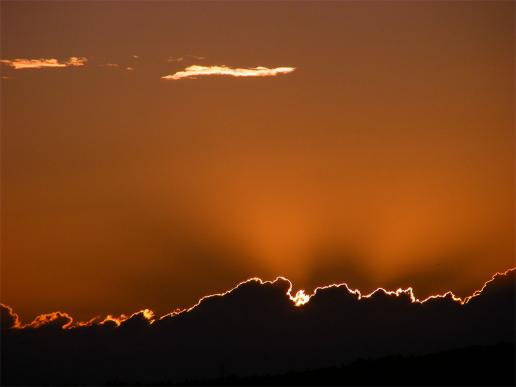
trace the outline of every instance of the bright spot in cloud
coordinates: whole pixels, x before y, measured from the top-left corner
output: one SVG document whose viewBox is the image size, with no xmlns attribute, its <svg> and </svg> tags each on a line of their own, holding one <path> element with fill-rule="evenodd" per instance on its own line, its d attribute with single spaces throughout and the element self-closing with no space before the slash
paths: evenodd
<svg viewBox="0 0 516 387">
<path fill-rule="evenodd" d="M 83 57 L 70 57 L 68 61 L 60 62 L 56 59 L 52 58 L 28 59 L 20 58 L 11 60 L 7 59 L 0 60 L 0 62 L 13 68 L 17 70 L 20 69 L 29 69 L 52 68 L 75 67 L 79 66 L 83 66 L 87 62 L 87 58 Z"/>
<path fill-rule="evenodd" d="M 177 80 L 187 78 L 200 76 L 221 75 L 237 77 L 264 77 L 290 73 L 296 69 L 292 67 L 285 67 L 269 68 L 265 67 L 243 68 L 231 68 L 227 66 L 208 66 L 192 65 L 179 72 L 161 77 L 162 79 L 171 80 Z"/>
</svg>

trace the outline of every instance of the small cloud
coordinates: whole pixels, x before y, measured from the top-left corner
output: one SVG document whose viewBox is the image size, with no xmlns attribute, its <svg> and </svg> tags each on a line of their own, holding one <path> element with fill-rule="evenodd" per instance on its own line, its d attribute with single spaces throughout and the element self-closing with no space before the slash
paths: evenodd
<svg viewBox="0 0 516 387">
<path fill-rule="evenodd" d="M 139 56 L 138 55 L 134 55 L 133 53 L 132 58 L 135 59 L 139 59 Z"/>
<path fill-rule="evenodd" d="M 66 62 L 65 63 L 66 66 L 83 66 L 87 62 L 87 58 L 83 57 L 70 57 L 70 59 Z"/>
<path fill-rule="evenodd" d="M 4 59 L 0 60 L 0 62 L 17 70 L 22 69 L 30 69 L 53 68 L 76 67 L 85 65 L 88 59 L 84 57 L 70 57 L 68 61 L 63 62 L 59 62 L 59 60 L 52 58 L 46 58 L 32 59 L 20 58 L 9 60 L 11 59 Z"/>
<path fill-rule="evenodd" d="M 104 67 L 108 67 L 109 68 L 125 70 L 130 71 L 134 71 L 135 68 L 130 66 L 123 66 L 119 64 L 115 63 L 105 63 L 107 64 L 102 64 L 98 66 Z"/>
<path fill-rule="evenodd" d="M 167 62 L 181 62 L 188 59 L 203 60 L 206 58 L 202 56 L 190 55 L 189 54 L 182 56 L 178 57 L 174 57 L 170 56 L 167 60 Z"/>
<path fill-rule="evenodd" d="M 204 60 L 206 58 L 202 56 L 188 55 L 190 57 L 194 59 L 200 60 Z"/>
<path fill-rule="evenodd" d="M 290 73 L 296 69 L 293 67 L 280 67 L 274 68 L 260 67 L 262 66 L 251 68 L 231 68 L 225 65 L 219 66 L 208 66 L 192 65 L 183 70 L 170 75 L 162 76 L 161 79 L 172 80 L 177 80 L 187 78 L 200 76 L 219 75 L 238 77 L 267 77 Z"/>
<path fill-rule="evenodd" d="M 184 59 L 184 57 L 169 57 L 167 60 L 167 62 L 182 62 Z"/>
</svg>

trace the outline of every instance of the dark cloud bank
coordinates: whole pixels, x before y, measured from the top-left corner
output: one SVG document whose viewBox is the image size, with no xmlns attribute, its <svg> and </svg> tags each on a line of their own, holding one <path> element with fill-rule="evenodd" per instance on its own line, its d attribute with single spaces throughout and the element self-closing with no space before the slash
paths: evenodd
<svg viewBox="0 0 516 387">
<path fill-rule="evenodd" d="M 207 298 L 190 311 L 163 318 L 150 324 L 143 313 L 134 315 L 119 326 L 109 323 L 69 329 L 60 328 L 69 321 L 66 316 L 37 328 L 13 329 L 17 321 L 11 309 L 2 306 L 2 385 L 40 385 L 79 384 L 97 385 L 115 381 L 130 383 L 152 383 L 158 381 L 180 382 L 187 379 L 218 378 L 222 373 L 238 375 L 269 374 L 346 364 L 359 358 L 373 358 L 391 355 L 418 355 L 474 345 L 486 345 L 504 342 L 514 346 L 515 338 L 515 270 L 489 281 L 482 293 L 463 305 L 447 297 L 431 299 L 423 303 L 412 303 L 409 294 L 391 295 L 378 291 L 368 298 L 359 299 L 344 286 L 321 289 L 303 307 L 296 307 L 286 294 L 290 285 L 288 281 L 279 279 L 272 283 L 246 282 L 225 295 Z M 514 364 L 510 370 L 514 374 Z"/>
</svg>

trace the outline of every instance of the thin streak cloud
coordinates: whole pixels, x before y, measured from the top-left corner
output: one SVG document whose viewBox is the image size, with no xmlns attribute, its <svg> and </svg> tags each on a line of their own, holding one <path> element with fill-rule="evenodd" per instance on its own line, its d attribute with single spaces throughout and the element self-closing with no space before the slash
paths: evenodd
<svg viewBox="0 0 516 387">
<path fill-rule="evenodd" d="M 167 62 L 181 62 L 187 59 L 202 60 L 206 59 L 205 58 L 204 56 L 190 55 L 189 54 L 182 56 L 178 57 L 174 57 L 170 56 L 167 60 Z"/>
<path fill-rule="evenodd" d="M 177 80 L 185 78 L 190 78 L 200 76 L 206 76 L 221 75 L 237 77 L 267 77 L 290 73 L 296 69 L 293 67 L 285 67 L 269 68 L 260 66 L 252 68 L 231 68 L 225 65 L 219 66 L 207 66 L 193 65 L 187 67 L 183 70 L 170 75 L 163 76 L 162 79 L 171 80 Z"/>
<path fill-rule="evenodd" d="M 60 63 L 58 59 L 50 58 L 45 58 L 33 59 L 19 58 L 10 60 L 8 59 L 4 59 L 0 60 L 0 62 L 8 66 L 12 67 L 16 70 L 23 69 L 30 69 L 53 68 L 76 67 L 85 65 L 88 59 L 84 57 L 71 57 L 66 61 Z"/>
</svg>

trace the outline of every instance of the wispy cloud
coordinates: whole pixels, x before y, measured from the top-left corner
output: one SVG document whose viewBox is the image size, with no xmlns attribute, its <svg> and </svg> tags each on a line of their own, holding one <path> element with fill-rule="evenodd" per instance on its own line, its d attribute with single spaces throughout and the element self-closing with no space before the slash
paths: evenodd
<svg viewBox="0 0 516 387">
<path fill-rule="evenodd" d="M 113 69 L 123 70 L 130 71 L 134 71 L 135 69 L 135 68 L 131 66 L 121 65 L 117 63 L 103 63 L 105 64 L 100 64 L 97 66 Z"/>
<path fill-rule="evenodd" d="M 22 69 L 30 69 L 53 68 L 76 67 L 85 65 L 88 59 L 84 57 L 70 57 L 67 61 L 61 62 L 57 59 L 51 58 L 28 59 L 24 58 L 10 59 L 1 59 L 0 62 L 17 70 Z"/>
<path fill-rule="evenodd" d="M 182 62 L 184 59 L 184 57 L 169 57 L 168 59 L 167 57 L 167 62 Z"/>
<path fill-rule="evenodd" d="M 178 57 L 174 57 L 170 56 L 171 57 L 167 58 L 167 62 L 181 62 L 188 59 L 203 60 L 206 58 L 202 56 L 190 55 L 188 54 L 183 56 Z"/>
<path fill-rule="evenodd" d="M 219 66 L 207 66 L 194 65 L 187 67 L 183 70 L 170 75 L 162 76 L 161 79 L 172 80 L 176 80 L 200 76 L 221 75 L 237 77 L 267 77 L 290 73 L 296 69 L 293 67 L 280 67 L 274 68 L 260 67 L 262 66 L 251 68 L 231 68 L 225 65 Z"/>
</svg>

